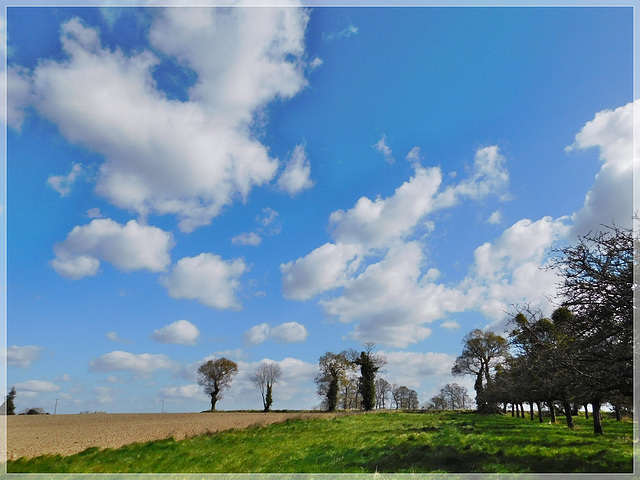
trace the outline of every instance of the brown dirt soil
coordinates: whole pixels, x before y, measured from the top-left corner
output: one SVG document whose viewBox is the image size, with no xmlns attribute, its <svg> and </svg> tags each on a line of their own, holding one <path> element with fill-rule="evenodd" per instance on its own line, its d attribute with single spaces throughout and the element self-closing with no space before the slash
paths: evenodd
<svg viewBox="0 0 640 480">
<path fill-rule="evenodd" d="M 57 454 L 68 455 L 80 452 L 90 447 L 115 448 L 128 444 L 172 437 L 178 440 L 208 432 L 216 432 L 233 428 L 244 428 L 254 425 L 265 425 L 293 418 L 305 418 L 326 417 L 326 414 L 301 413 L 220 413 L 112 414 L 32 415 L 7 416 L 7 460 L 15 459 L 23 456 L 32 457 L 48 454 Z"/>
</svg>

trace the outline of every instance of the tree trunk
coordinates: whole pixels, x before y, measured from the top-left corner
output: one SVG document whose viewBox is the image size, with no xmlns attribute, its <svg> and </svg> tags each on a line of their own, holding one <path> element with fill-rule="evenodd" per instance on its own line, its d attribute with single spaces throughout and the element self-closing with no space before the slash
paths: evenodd
<svg viewBox="0 0 640 480">
<path fill-rule="evenodd" d="M 514 409 L 515 411 L 515 406 L 512 402 L 511 407 L 511 416 L 513 417 L 515 416 Z"/>
<path fill-rule="evenodd" d="M 474 389 L 476 392 L 476 402 L 478 411 L 484 411 L 484 405 L 482 397 L 483 397 L 483 382 L 482 384 L 483 373 L 481 369 L 477 375 L 477 377 L 474 385 Z"/>
<path fill-rule="evenodd" d="M 526 418 L 524 407 L 524 403 L 520 403 L 520 406 L 521 418 L 524 419 Z"/>
<path fill-rule="evenodd" d="M 588 406 L 589 405 L 585 403 L 583 406 L 584 406 L 585 412 L 585 419 L 588 419 L 589 417 Z"/>
<path fill-rule="evenodd" d="M 568 428 L 572 429 L 574 428 L 574 424 L 572 415 L 571 406 L 568 401 L 563 401 L 563 407 L 567 423 Z"/>
<path fill-rule="evenodd" d="M 554 404 L 552 400 L 548 400 L 547 403 L 549 407 L 551 415 L 551 423 L 556 423 L 556 419 L 555 408 Z"/>
<path fill-rule="evenodd" d="M 594 434 L 602 435 L 603 433 L 602 428 L 600 406 L 600 399 L 598 398 L 592 399 L 593 426 L 594 424 Z"/>
<path fill-rule="evenodd" d="M 530 409 L 530 420 L 533 421 L 534 419 L 534 404 L 533 400 L 531 400 L 529 401 Z"/>
<path fill-rule="evenodd" d="M 621 413 L 621 409 L 620 406 L 614 405 L 614 409 L 616 421 L 621 421 L 622 417 Z"/>
<path fill-rule="evenodd" d="M 538 401 L 536 404 L 538 411 L 539 422 L 542 423 L 543 423 L 542 404 L 542 403 Z"/>
<path fill-rule="evenodd" d="M 212 411 L 216 409 L 215 408 L 217 401 L 217 395 L 213 393 L 211 395 L 211 409 Z"/>
</svg>

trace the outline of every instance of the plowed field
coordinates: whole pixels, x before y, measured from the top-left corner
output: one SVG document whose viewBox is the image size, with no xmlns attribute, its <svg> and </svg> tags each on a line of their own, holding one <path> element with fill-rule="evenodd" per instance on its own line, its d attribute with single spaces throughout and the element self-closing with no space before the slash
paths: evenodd
<svg viewBox="0 0 640 480">
<path fill-rule="evenodd" d="M 235 428 L 245 428 L 252 425 L 264 425 L 284 421 L 291 418 L 308 418 L 326 416 L 322 414 L 304 413 L 221 413 L 214 413 L 121 414 L 32 415 L 7 416 L 7 458 L 32 457 L 48 454 L 57 454 L 68 455 L 82 451 L 89 447 L 116 448 L 127 444 L 173 437 L 177 440 L 208 432 L 215 432 Z"/>
</svg>

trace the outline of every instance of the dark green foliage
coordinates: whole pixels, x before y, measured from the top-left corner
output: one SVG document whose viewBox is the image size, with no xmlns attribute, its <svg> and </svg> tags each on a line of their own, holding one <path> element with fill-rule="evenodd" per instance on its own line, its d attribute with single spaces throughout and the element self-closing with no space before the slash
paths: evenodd
<svg viewBox="0 0 640 480">
<path fill-rule="evenodd" d="M 351 350 L 348 354 L 351 362 L 360 367 L 360 375 L 358 389 L 361 396 L 362 407 L 365 411 L 369 411 L 375 408 L 376 402 L 376 374 L 387 362 L 386 357 L 381 355 L 372 353 L 375 345 L 369 342 L 364 344 L 365 350 L 358 355 L 355 351 Z"/>
<path fill-rule="evenodd" d="M 272 385 L 270 383 L 268 386 L 267 384 L 266 396 L 264 408 L 264 411 L 267 412 L 269 411 L 271 406 L 273 403 L 272 389 Z"/>
<path fill-rule="evenodd" d="M 375 406 L 375 376 L 378 369 L 374 365 L 372 360 L 369 355 L 362 351 L 359 358 L 355 363 L 360 366 L 361 375 L 361 379 L 359 387 L 359 391 L 362 397 L 362 405 L 365 411 L 372 410 Z"/>
<path fill-rule="evenodd" d="M 12 387 L 11 391 L 7 394 L 6 399 L 2 406 L 0 408 L 3 414 L 10 415 L 15 415 L 15 405 L 14 400 L 16 396 L 16 392 L 15 387 Z"/>
</svg>

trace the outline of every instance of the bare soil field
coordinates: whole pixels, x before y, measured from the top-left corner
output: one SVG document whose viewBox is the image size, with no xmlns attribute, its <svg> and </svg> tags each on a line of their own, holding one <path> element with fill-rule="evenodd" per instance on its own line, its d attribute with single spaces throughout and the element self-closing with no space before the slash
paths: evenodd
<svg viewBox="0 0 640 480">
<path fill-rule="evenodd" d="M 303 418 L 326 417 L 326 414 L 302 413 L 220 413 L 180 413 L 114 414 L 30 415 L 7 416 L 7 460 L 15 459 L 23 456 L 32 457 L 48 454 L 70 455 L 84 450 L 90 447 L 115 448 L 128 444 L 172 437 L 178 440 L 208 432 L 215 432 L 235 428 L 244 428 L 254 425 L 265 425 L 293 418 Z"/>
</svg>

